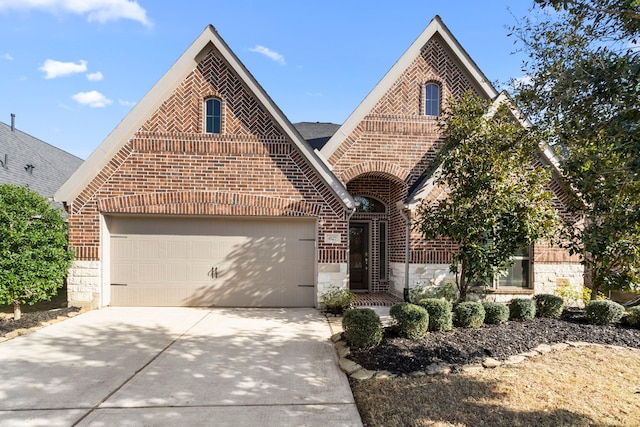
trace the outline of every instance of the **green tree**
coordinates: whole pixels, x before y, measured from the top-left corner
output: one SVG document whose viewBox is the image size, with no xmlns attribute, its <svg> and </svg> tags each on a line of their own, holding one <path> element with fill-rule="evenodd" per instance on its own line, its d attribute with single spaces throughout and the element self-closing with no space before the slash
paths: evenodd
<svg viewBox="0 0 640 427">
<path fill-rule="evenodd" d="M 67 226 L 59 210 L 53 208 L 45 198 L 25 187 L 8 184 L 0 185 L 0 303 L 14 305 L 14 319 L 18 320 L 21 316 L 21 304 L 31 304 L 50 299 L 62 285 L 73 257 L 72 253 L 66 249 L 67 241 Z"/>
<path fill-rule="evenodd" d="M 591 279 L 592 297 L 596 297 L 599 290 L 616 289 L 639 289 L 640 283 L 640 49 L 637 42 L 640 31 L 640 3 L 636 0 L 586 0 L 580 1 L 536 0 L 532 15 L 521 20 L 513 30 L 529 58 L 522 67 L 527 77 L 517 84 L 517 101 L 536 127 L 554 145 L 567 181 L 573 189 L 573 200 L 570 206 L 575 220 L 565 231 L 566 245 L 572 253 L 579 254 Z"/>
<path fill-rule="evenodd" d="M 488 114 L 489 103 L 466 92 L 460 99 L 451 101 L 442 123 L 445 140 L 439 169 L 434 173 L 436 184 L 448 188 L 446 198 L 434 201 L 423 200 L 417 209 L 416 227 L 426 239 L 445 238 L 458 245 L 449 269 L 456 274 L 456 282 L 460 292 L 459 301 L 464 301 L 471 286 L 490 284 L 495 274 L 509 266 L 511 259 L 517 251 L 543 238 L 550 238 L 557 229 L 558 218 L 552 204 L 552 194 L 544 188 L 551 178 L 549 171 L 539 164 L 537 156 L 539 141 L 534 133 L 526 129 L 515 117 L 507 102 L 503 102 L 493 113 Z"/>
</svg>

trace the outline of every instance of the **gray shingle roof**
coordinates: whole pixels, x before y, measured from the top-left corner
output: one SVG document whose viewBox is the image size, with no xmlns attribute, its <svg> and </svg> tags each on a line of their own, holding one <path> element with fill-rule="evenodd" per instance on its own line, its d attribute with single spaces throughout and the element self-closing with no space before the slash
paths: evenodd
<svg viewBox="0 0 640 427">
<path fill-rule="evenodd" d="M 54 194 L 81 164 L 83 160 L 17 129 L 12 131 L 10 125 L 0 122 L 0 184 L 13 184 L 27 186 L 31 189 L 48 198 L 53 198 Z"/>
<path fill-rule="evenodd" d="M 310 144 L 313 149 L 320 150 L 341 126 L 337 124 L 317 122 L 300 122 L 294 124 L 294 126 L 305 140 Z"/>
</svg>

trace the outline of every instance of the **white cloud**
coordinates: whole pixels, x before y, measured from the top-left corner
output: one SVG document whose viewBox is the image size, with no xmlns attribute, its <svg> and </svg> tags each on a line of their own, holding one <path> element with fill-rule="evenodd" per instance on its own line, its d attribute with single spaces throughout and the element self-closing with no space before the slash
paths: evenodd
<svg viewBox="0 0 640 427">
<path fill-rule="evenodd" d="M 81 92 L 76 94 L 72 96 L 72 99 L 79 103 L 83 105 L 87 105 L 93 108 L 97 108 L 104 107 L 112 103 L 112 100 L 105 97 L 102 93 L 95 91 L 88 92 Z"/>
<path fill-rule="evenodd" d="M 98 81 L 102 80 L 104 76 L 103 75 L 101 72 L 98 72 L 94 73 L 90 73 L 86 75 L 87 79 L 90 81 Z"/>
<path fill-rule="evenodd" d="M 52 13 L 72 13 L 78 15 L 87 15 L 87 22 L 96 22 L 104 23 L 121 19 L 128 19 L 139 22 L 144 25 L 150 27 L 152 23 L 147 16 L 146 10 L 138 4 L 136 0 L 0 0 L 0 10 L 7 10 L 11 9 L 24 10 L 37 10 Z"/>
<path fill-rule="evenodd" d="M 282 65 L 286 65 L 285 61 L 284 56 L 277 52 L 273 51 L 266 47 L 258 45 L 256 47 L 249 49 L 249 51 L 261 54 L 278 63 Z"/>
<path fill-rule="evenodd" d="M 6 54 L 0 55 L 0 59 L 8 60 L 11 61 L 15 59 L 8 53 L 4 53 Z"/>
<path fill-rule="evenodd" d="M 51 79 L 76 73 L 81 73 L 87 71 L 87 61 L 81 60 L 77 63 L 69 62 L 63 62 L 47 59 L 43 65 L 39 70 L 45 72 L 44 79 Z"/>
<path fill-rule="evenodd" d="M 532 85 L 533 81 L 532 77 L 529 75 L 524 75 L 524 76 L 512 79 L 511 84 L 512 87 L 516 90 L 518 90 L 526 87 Z"/>
<path fill-rule="evenodd" d="M 133 101 L 128 101 L 120 99 L 119 98 L 118 103 L 122 106 L 133 106 L 137 103 Z"/>
</svg>

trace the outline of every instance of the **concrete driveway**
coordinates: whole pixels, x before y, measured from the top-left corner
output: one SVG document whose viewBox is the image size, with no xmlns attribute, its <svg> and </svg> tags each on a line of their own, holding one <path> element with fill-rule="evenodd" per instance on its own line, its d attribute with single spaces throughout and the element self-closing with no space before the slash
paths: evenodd
<svg viewBox="0 0 640 427">
<path fill-rule="evenodd" d="M 201 309 L 179 308 L 108 308 L 89 312 L 0 344 L 0 426 L 140 426 L 144 425 L 199 426 L 362 426 L 346 377 L 337 367 L 337 356 L 329 340 L 330 332 L 326 319 L 315 309 Z"/>
</svg>

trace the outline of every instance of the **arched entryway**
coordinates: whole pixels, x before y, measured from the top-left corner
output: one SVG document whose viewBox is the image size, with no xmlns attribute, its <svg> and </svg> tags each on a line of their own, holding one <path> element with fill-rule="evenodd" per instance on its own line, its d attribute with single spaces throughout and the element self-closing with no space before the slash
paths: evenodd
<svg viewBox="0 0 640 427">
<path fill-rule="evenodd" d="M 356 201 L 356 209 L 351 217 L 349 225 L 349 289 L 355 292 L 385 292 L 389 291 L 390 269 L 390 264 L 394 262 L 404 262 L 405 223 L 396 205 L 398 201 L 403 201 L 407 194 L 407 185 L 392 174 L 371 172 L 357 176 L 347 183 L 347 189 Z"/>
</svg>

